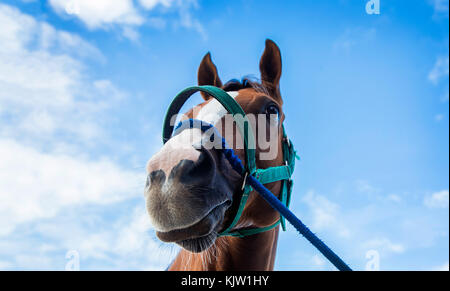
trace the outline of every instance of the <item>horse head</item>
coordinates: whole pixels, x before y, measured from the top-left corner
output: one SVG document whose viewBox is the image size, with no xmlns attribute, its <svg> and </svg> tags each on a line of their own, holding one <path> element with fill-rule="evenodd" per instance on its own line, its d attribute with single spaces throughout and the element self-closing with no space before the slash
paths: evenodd
<svg viewBox="0 0 450 291">
<path fill-rule="evenodd" d="M 158 238 L 165 242 L 174 242 L 190 252 L 198 253 L 207 249 L 219 239 L 218 234 L 228 226 L 234 218 L 242 194 L 243 176 L 231 168 L 230 164 L 216 148 L 203 146 L 204 133 L 198 129 L 190 128 L 173 137 L 148 161 L 146 169 L 148 174 L 145 192 L 147 209 Z M 283 103 L 279 87 L 282 68 L 280 49 L 273 41 L 267 40 L 264 52 L 260 60 L 261 81 L 257 82 L 246 78 L 241 81 L 233 80 L 223 84 L 209 53 L 203 58 L 198 70 L 198 85 L 213 85 L 224 90 L 238 102 L 248 117 L 252 120 L 251 124 L 255 137 L 256 166 L 260 169 L 284 165 L 282 148 L 284 115 L 282 108 Z M 186 118 L 192 118 L 206 121 L 214 125 L 240 159 L 244 161 L 245 152 L 241 144 L 243 139 L 233 123 L 230 130 L 224 109 L 217 100 L 202 92 L 204 101 L 184 114 Z M 259 228 L 270 226 L 279 221 L 280 215 L 258 195 L 253 190 L 249 197 L 241 216 L 234 229 Z M 266 185 L 275 195 L 279 195 L 282 182 L 275 182 Z"/>
</svg>

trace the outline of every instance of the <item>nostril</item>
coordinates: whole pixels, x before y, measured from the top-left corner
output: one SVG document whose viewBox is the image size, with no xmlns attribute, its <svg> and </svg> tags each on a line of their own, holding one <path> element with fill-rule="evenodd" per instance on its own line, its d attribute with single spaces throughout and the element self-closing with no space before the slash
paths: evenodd
<svg viewBox="0 0 450 291">
<path fill-rule="evenodd" d="M 209 152 L 203 150 L 197 161 L 195 162 L 193 167 L 189 172 L 190 175 L 201 176 L 206 177 L 214 173 L 213 168 L 214 170 L 214 162 L 212 157 Z"/>
<path fill-rule="evenodd" d="M 194 162 L 190 160 L 184 160 L 179 163 L 172 171 L 170 177 L 173 178 L 178 178 L 182 183 L 189 184 L 195 184 L 200 185 L 209 184 L 212 180 L 215 172 L 214 169 L 214 162 L 213 158 L 209 152 L 203 149 L 198 159 Z"/>
<path fill-rule="evenodd" d="M 153 184 L 163 184 L 166 178 L 164 171 L 160 170 L 158 170 L 150 173 L 147 177 L 146 186 L 148 187 Z"/>
</svg>

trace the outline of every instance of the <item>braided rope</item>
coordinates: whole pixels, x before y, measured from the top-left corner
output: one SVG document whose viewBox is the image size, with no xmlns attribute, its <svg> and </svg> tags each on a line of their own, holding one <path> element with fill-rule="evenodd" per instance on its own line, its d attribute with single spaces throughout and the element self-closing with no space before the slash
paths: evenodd
<svg viewBox="0 0 450 291">
<path fill-rule="evenodd" d="M 252 175 L 248 175 L 245 183 L 247 183 L 251 186 L 276 210 L 290 222 L 301 235 L 302 235 L 313 245 L 340 271 L 353 271 L 350 267 L 320 239 L 299 219 L 274 195 Z M 198 120 L 190 119 L 179 123 L 174 132 L 175 135 L 185 128 L 200 128 L 202 132 L 204 132 L 212 128 L 214 129 L 214 134 L 222 138 L 222 148 L 220 149 L 226 158 L 230 163 L 233 169 L 239 173 L 244 174 L 245 170 L 240 158 L 235 154 L 233 149 L 228 146 L 224 137 L 221 137 L 214 126 L 205 122 Z M 210 138 L 214 138 L 213 134 Z"/>
</svg>

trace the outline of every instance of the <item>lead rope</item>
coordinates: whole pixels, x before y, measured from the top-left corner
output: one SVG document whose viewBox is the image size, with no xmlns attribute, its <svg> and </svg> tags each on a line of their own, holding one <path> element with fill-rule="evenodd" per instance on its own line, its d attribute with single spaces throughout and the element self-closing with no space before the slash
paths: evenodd
<svg viewBox="0 0 450 291">
<path fill-rule="evenodd" d="M 299 219 L 284 205 L 280 202 L 278 198 L 273 194 L 261 183 L 252 175 L 245 175 L 244 185 L 247 183 L 255 189 L 267 202 L 293 225 L 298 232 L 302 235 L 326 257 L 339 271 L 353 271 L 350 267 L 320 239 Z M 194 120 L 196 124 L 200 123 L 200 129 L 204 132 L 212 128 L 214 129 L 214 134 L 210 136 L 212 140 L 215 134 L 222 139 L 222 146 L 221 151 L 230 163 L 233 169 L 239 173 L 246 173 L 243 164 L 232 148 L 228 147 L 225 138 L 221 137 L 214 126 L 203 121 L 190 119 L 181 123 L 176 127 L 175 132 L 188 122 L 190 128 L 194 128 Z"/>
</svg>

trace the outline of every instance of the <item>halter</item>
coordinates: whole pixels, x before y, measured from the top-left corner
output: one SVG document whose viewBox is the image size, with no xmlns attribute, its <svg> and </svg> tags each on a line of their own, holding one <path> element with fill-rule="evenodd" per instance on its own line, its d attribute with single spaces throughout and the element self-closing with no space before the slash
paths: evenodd
<svg viewBox="0 0 450 291">
<path fill-rule="evenodd" d="M 222 151 L 234 170 L 241 174 L 244 178 L 242 189 L 242 193 L 236 213 L 233 220 L 218 236 L 226 236 L 245 237 L 270 230 L 281 224 L 283 230 L 286 230 L 285 218 L 326 257 L 340 270 L 351 270 L 341 259 L 307 228 L 288 208 L 290 203 L 291 193 L 293 183 L 291 177 L 294 171 L 296 154 L 293 145 L 288 138 L 283 125 L 283 137 L 282 146 L 285 165 L 272 167 L 265 169 L 257 169 L 255 159 L 255 141 L 253 132 L 246 114 L 238 103 L 226 92 L 218 87 L 210 86 L 194 86 L 184 90 L 177 95 L 170 105 L 166 114 L 163 127 L 163 143 L 167 142 L 172 136 L 187 128 L 199 128 L 204 132 L 210 129 L 215 130 L 215 134 L 219 135 L 214 126 L 199 120 L 190 119 L 182 122 L 175 128 L 171 123 L 173 116 L 177 114 L 188 99 L 197 92 L 204 92 L 216 99 L 233 117 L 243 139 L 245 154 L 245 168 L 232 149 L 228 146 L 222 136 Z M 277 222 L 269 226 L 260 228 L 242 229 L 233 230 L 240 218 L 247 202 L 249 195 L 254 189 L 274 208 L 281 214 Z M 282 189 L 279 199 L 262 185 L 282 181 Z"/>
<path fill-rule="evenodd" d="M 247 178 L 253 175 L 261 184 L 268 184 L 273 182 L 282 181 L 282 188 L 280 197 L 280 201 L 289 208 L 292 187 L 293 183 L 291 177 L 294 171 L 296 154 L 293 145 L 289 140 L 286 134 L 283 125 L 283 138 L 282 145 L 284 161 L 284 165 L 272 167 L 265 169 L 257 169 L 255 159 L 255 141 L 253 132 L 248 119 L 245 113 L 241 107 L 230 95 L 220 88 L 212 86 L 196 86 L 185 89 L 177 95 L 169 107 L 164 121 L 163 142 L 167 142 L 173 135 L 174 128 L 170 123 L 172 116 L 179 113 L 180 109 L 189 98 L 198 91 L 205 92 L 220 102 L 233 117 L 244 141 L 245 159 L 245 167 L 241 173 L 244 179 L 239 205 L 232 221 L 225 229 L 217 235 L 222 236 L 228 236 L 243 237 L 271 230 L 281 224 L 283 231 L 286 230 L 285 218 L 281 215 L 278 221 L 269 226 L 260 228 L 242 229 L 233 230 L 241 217 L 250 193 L 254 190 L 247 182 Z M 201 128 L 201 125 L 197 122 L 195 128 Z M 183 125 L 178 124 L 178 129 Z"/>
</svg>

